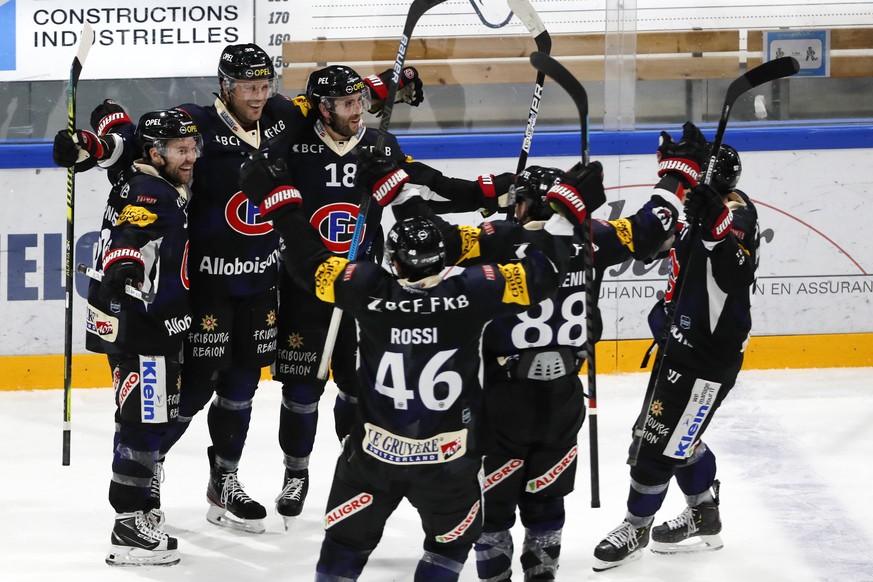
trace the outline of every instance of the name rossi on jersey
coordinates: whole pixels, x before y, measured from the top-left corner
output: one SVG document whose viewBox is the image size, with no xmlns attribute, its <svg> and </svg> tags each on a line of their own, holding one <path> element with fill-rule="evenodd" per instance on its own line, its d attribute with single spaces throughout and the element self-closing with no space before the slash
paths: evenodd
<svg viewBox="0 0 873 582">
<path fill-rule="evenodd" d="M 362 443 L 364 451 L 383 462 L 396 465 L 409 465 L 432 464 L 446 462 L 463 456 L 467 449 L 467 429 L 441 433 L 425 439 L 414 439 L 396 435 L 378 426 L 368 423 L 364 423 L 365 433 Z"/>
</svg>

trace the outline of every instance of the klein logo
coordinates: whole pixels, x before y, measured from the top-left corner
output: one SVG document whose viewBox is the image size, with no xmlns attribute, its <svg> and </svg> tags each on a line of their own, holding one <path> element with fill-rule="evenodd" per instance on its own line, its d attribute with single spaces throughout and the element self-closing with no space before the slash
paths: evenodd
<svg viewBox="0 0 873 582">
<path fill-rule="evenodd" d="M 695 440 L 695 436 L 701 427 L 708 414 L 709 406 L 705 405 L 701 405 L 695 415 L 692 419 L 688 419 L 683 422 L 687 427 L 686 433 L 680 439 L 672 456 L 676 458 L 688 458 L 690 454 L 689 448 Z"/>
<path fill-rule="evenodd" d="M 255 205 L 250 203 L 248 199 L 243 192 L 237 192 L 230 199 L 226 205 L 225 210 L 225 217 L 228 224 L 234 231 L 246 236 L 260 236 L 270 233 L 273 229 L 271 223 L 262 219 L 258 209 Z"/>
</svg>

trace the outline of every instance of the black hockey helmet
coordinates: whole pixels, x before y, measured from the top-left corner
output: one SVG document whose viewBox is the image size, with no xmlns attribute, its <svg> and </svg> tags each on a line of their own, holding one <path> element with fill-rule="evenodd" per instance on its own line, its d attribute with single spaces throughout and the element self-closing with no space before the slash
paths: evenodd
<svg viewBox="0 0 873 582">
<path fill-rule="evenodd" d="M 531 220 L 546 220 L 554 214 L 554 210 L 546 203 L 546 195 L 549 189 L 563 177 L 563 172 L 557 168 L 537 166 L 530 166 L 521 172 L 516 178 L 515 184 L 510 189 L 513 206 L 522 200 L 527 201 L 527 213 Z"/>
<path fill-rule="evenodd" d="M 759 231 L 758 216 L 756 207 L 747 194 L 740 190 L 735 189 L 731 191 L 729 199 L 736 197 L 736 199 L 741 200 L 743 205 L 738 208 L 732 208 L 732 212 L 733 218 L 731 226 L 732 231 L 743 246 L 748 249 L 753 247 L 757 249 L 759 242 Z"/>
<path fill-rule="evenodd" d="M 369 88 L 359 74 L 350 67 L 342 65 L 332 65 L 312 72 L 308 79 L 305 94 L 316 109 L 319 103 L 323 103 L 329 111 L 334 111 L 334 98 L 350 96 L 358 92 L 363 93 L 364 107 L 365 111 L 370 108 L 370 93 Z"/>
<path fill-rule="evenodd" d="M 278 81 L 275 69 L 271 58 L 265 51 L 255 44 L 249 44 L 227 45 L 222 52 L 218 67 L 218 78 L 224 85 L 227 91 L 233 91 L 234 82 L 268 80 L 271 84 L 270 97 L 278 91 Z"/>
<path fill-rule="evenodd" d="M 731 191 L 736 187 L 742 172 L 742 164 L 738 153 L 732 146 L 725 144 L 721 144 L 720 151 L 711 178 L 711 186 L 723 195 Z M 701 180 L 706 173 L 709 161 L 707 160 L 701 168 Z"/>
<path fill-rule="evenodd" d="M 167 143 L 171 140 L 194 137 L 198 158 L 202 150 L 203 141 L 196 124 L 193 120 L 185 111 L 178 109 L 170 109 L 168 110 L 158 110 L 146 113 L 139 119 L 135 132 L 135 139 L 143 154 L 147 158 L 149 149 L 154 147 L 161 156 L 167 156 Z"/>
<path fill-rule="evenodd" d="M 445 246 L 441 232 L 433 222 L 421 217 L 413 217 L 396 222 L 387 235 L 385 250 L 387 260 L 395 269 L 399 278 L 417 281 L 429 276 L 439 274 L 445 266 Z"/>
</svg>

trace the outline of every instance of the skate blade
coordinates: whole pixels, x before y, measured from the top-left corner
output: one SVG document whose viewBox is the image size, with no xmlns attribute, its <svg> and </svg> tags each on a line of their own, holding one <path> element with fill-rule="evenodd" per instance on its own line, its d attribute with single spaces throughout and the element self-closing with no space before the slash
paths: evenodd
<svg viewBox="0 0 873 582">
<path fill-rule="evenodd" d="M 113 545 L 105 560 L 108 565 L 119 567 L 138 567 L 161 566 L 170 566 L 180 563 L 180 557 L 178 550 L 148 550 L 141 548 L 135 548 L 127 546 L 121 546 Z"/>
<path fill-rule="evenodd" d="M 207 520 L 212 524 L 232 530 L 255 534 L 263 534 L 266 530 L 262 519 L 250 520 L 241 519 L 224 509 L 211 504 L 207 514 Z"/>
<path fill-rule="evenodd" d="M 640 548 L 621 560 L 612 562 L 605 561 L 595 558 L 595 562 L 592 568 L 594 572 L 599 572 L 614 568 L 637 560 L 641 557 L 641 548 Z"/>
<path fill-rule="evenodd" d="M 706 536 L 698 536 L 676 543 L 671 543 L 657 542 L 652 539 L 651 552 L 658 554 L 677 554 L 702 552 L 719 550 L 724 546 L 719 534 Z"/>
<path fill-rule="evenodd" d="M 297 520 L 297 516 L 286 516 L 282 515 L 285 531 L 289 531 L 293 527 Z"/>
</svg>

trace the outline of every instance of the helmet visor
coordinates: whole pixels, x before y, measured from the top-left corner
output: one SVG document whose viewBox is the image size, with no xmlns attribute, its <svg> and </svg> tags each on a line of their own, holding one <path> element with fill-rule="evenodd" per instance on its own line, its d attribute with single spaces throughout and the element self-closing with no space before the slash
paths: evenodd
<svg viewBox="0 0 873 582">
<path fill-rule="evenodd" d="M 344 116 L 348 116 L 356 114 L 360 111 L 369 111 L 372 102 L 369 87 L 365 87 L 361 90 L 348 96 L 336 97 L 322 97 L 320 101 L 324 104 L 328 111 Z"/>
</svg>

